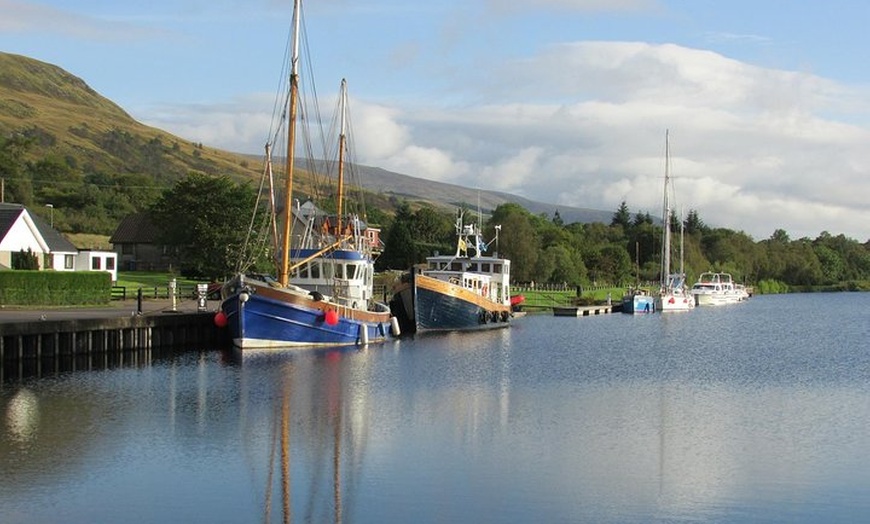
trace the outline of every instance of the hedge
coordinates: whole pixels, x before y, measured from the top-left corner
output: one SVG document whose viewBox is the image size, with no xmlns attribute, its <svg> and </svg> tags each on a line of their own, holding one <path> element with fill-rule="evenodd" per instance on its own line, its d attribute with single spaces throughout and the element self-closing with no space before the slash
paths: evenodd
<svg viewBox="0 0 870 524">
<path fill-rule="evenodd" d="M 100 305 L 109 304 L 111 297 L 111 275 L 107 272 L 96 271 L 72 272 L 17 270 L 0 271 L 0 306 L 55 306 Z"/>
</svg>

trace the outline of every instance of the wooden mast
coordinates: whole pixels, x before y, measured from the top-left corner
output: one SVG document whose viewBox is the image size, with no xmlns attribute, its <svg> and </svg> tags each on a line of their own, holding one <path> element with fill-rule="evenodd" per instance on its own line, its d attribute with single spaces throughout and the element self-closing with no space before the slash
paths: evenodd
<svg viewBox="0 0 870 524">
<path fill-rule="evenodd" d="M 298 95 L 299 32 L 301 13 L 301 0 L 294 0 L 292 46 L 290 80 L 290 91 L 288 103 L 288 118 L 286 164 L 286 177 L 283 220 L 283 230 L 281 256 L 281 264 L 279 268 L 279 283 L 285 287 L 289 282 L 288 268 L 289 264 L 290 239 L 292 212 L 292 198 L 294 159 Z"/>
<path fill-rule="evenodd" d="M 346 141 L 346 123 L 347 101 L 347 92 L 346 79 L 342 79 L 340 91 L 340 127 L 338 161 L 337 201 L 336 237 L 342 236 L 342 221 L 343 205 L 344 183 L 344 169 Z"/>
</svg>

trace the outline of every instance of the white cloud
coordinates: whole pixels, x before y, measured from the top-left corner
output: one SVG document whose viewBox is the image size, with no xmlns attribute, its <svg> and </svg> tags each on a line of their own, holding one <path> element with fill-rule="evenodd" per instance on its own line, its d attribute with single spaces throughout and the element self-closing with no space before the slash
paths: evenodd
<svg viewBox="0 0 870 524">
<path fill-rule="evenodd" d="M 709 51 L 632 42 L 581 42 L 551 46 L 531 58 L 475 72 L 479 83 L 454 86 L 464 97 L 488 100 L 488 105 L 460 104 L 422 107 L 354 102 L 355 149 L 358 161 L 413 176 L 514 193 L 540 201 L 580 207 L 615 210 L 623 199 L 635 211 L 660 214 L 665 130 L 670 128 L 673 164 L 679 207 L 696 210 L 707 224 L 746 231 L 758 239 L 766 238 L 777 228 L 784 228 L 793 238 L 812 236 L 824 230 L 867 240 L 870 218 L 865 196 L 870 194 L 870 131 L 859 123 L 867 120 L 867 92 L 806 73 L 766 69 L 733 60 Z M 241 107 L 251 107 L 251 100 L 242 100 L 234 107 L 171 113 L 171 118 L 150 118 L 151 122 L 198 141 L 235 150 L 262 147 L 263 116 Z"/>
</svg>

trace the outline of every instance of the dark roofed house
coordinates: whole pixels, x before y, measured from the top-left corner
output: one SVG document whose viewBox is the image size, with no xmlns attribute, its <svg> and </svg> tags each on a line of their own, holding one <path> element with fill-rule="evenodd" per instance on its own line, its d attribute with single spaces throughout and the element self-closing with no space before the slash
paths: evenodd
<svg viewBox="0 0 870 524">
<path fill-rule="evenodd" d="M 117 254 L 121 268 L 130 271 L 169 271 L 176 264 L 175 250 L 159 243 L 159 231 L 147 213 L 142 212 L 126 216 L 119 225 L 109 240 Z"/>
<path fill-rule="evenodd" d="M 37 256 L 40 270 L 49 269 L 59 271 L 81 271 L 96 270 L 110 272 L 113 281 L 117 281 L 116 253 L 90 250 L 81 251 L 65 237 L 38 216 L 30 213 L 22 204 L 0 203 L 0 267 L 7 269 L 13 267 L 15 258 L 29 251 Z"/>
</svg>

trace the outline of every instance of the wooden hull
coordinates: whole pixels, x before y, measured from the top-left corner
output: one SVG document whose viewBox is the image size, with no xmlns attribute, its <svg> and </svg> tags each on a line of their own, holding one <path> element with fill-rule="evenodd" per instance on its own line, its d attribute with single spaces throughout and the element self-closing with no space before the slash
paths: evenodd
<svg viewBox="0 0 870 524">
<path fill-rule="evenodd" d="M 390 312 L 384 306 L 381 311 L 366 311 L 343 307 L 325 300 L 319 300 L 296 290 L 276 288 L 260 281 L 240 280 L 236 278 L 225 286 L 224 297 L 221 307 L 235 346 L 244 349 L 258 349 L 315 346 L 353 345 L 382 342 L 397 333 L 397 328 L 392 325 Z"/>
<path fill-rule="evenodd" d="M 460 286 L 419 274 L 413 274 L 410 281 L 396 289 L 391 304 L 392 311 L 404 332 L 474 330 L 508 327 L 512 314 L 510 305 L 495 302 Z"/>
</svg>

